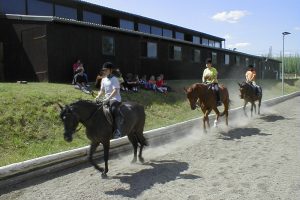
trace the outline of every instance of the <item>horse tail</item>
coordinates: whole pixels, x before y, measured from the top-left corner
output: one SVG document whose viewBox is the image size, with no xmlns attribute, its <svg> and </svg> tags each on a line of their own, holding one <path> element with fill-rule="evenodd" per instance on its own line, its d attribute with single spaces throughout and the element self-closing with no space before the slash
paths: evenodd
<svg viewBox="0 0 300 200">
<path fill-rule="evenodd" d="M 138 141 L 138 143 L 139 143 L 144 146 L 148 146 L 150 144 L 148 142 L 142 133 L 141 134 L 137 134 L 136 137 Z"/>
<path fill-rule="evenodd" d="M 223 101 L 224 106 L 224 110 L 221 114 L 220 112 L 220 116 L 224 116 L 225 114 L 228 115 L 229 108 L 231 103 L 232 103 L 230 99 L 229 98 L 229 94 L 227 89 L 224 85 L 223 88 L 223 93 L 225 94 L 223 94 L 225 98 L 225 101 Z"/>
</svg>

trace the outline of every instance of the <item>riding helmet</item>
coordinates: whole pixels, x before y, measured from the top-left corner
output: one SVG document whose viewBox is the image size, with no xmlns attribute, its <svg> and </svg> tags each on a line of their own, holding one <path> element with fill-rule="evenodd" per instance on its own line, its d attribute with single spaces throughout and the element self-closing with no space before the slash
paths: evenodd
<svg viewBox="0 0 300 200">
<path fill-rule="evenodd" d="M 113 69 L 114 67 L 112 63 L 110 62 L 105 62 L 102 66 L 103 71 L 105 69 Z"/>
</svg>

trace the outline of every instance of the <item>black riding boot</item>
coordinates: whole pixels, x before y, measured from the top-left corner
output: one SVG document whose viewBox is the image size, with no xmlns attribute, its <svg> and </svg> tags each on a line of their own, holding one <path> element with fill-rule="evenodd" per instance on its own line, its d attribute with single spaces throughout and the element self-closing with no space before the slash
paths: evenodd
<svg viewBox="0 0 300 200">
<path fill-rule="evenodd" d="M 121 103 L 116 101 L 112 103 L 111 108 L 112 113 L 114 120 L 114 124 L 113 131 L 114 129 L 113 136 L 114 139 L 122 137 L 122 135 L 123 135 L 121 130 L 122 120 L 122 116 L 120 112 L 120 105 Z"/>
<path fill-rule="evenodd" d="M 217 106 L 221 106 L 222 104 L 220 98 L 220 94 L 218 84 L 214 84 L 214 88 L 216 95 Z"/>
</svg>

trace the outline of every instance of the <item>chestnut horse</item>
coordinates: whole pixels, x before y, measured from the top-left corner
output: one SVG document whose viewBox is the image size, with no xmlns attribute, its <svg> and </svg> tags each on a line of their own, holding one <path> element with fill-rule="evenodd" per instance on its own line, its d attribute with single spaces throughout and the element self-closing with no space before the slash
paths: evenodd
<svg viewBox="0 0 300 200">
<path fill-rule="evenodd" d="M 221 102 L 222 102 L 224 106 L 224 110 L 221 114 L 217 107 L 216 95 L 214 91 L 210 88 L 208 84 L 200 83 L 196 83 L 192 85 L 187 89 L 184 89 L 190 104 L 192 110 L 194 110 L 199 106 L 204 114 L 203 121 L 203 126 L 204 132 L 207 132 L 205 122 L 207 122 L 208 129 L 209 127 L 210 129 L 210 125 L 208 116 L 213 109 L 216 114 L 216 118 L 214 122 L 214 125 L 216 128 L 219 117 L 225 115 L 226 123 L 227 127 L 228 125 L 228 118 L 229 102 L 230 102 L 229 98 L 229 94 L 227 89 L 224 85 L 220 85 L 219 88 Z"/>
</svg>

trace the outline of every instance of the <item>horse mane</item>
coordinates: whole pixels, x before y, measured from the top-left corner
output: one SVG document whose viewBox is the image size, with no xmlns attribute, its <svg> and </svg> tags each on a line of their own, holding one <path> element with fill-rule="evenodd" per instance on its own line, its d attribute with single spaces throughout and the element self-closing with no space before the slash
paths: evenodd
<svg viewBox="0 0 300 200">
<path fill-rule="evenodd" d="M 205 94 L 202 93 L 202 89 L 205 88 L 207 88 L 207 85 L 202 83 L 197 83 L 193 84 L 193 85 L 189 87 L 187 91 L 190 93 L 196 94 L 198 92 L 197 96 L 198 95 L 202 95 L 201 96 Z"/>
<path fill-rule="evenodd" d="M 74 102 L 69 105 L 71 106 L 78 105 L 87 106 L 91 106 L 96 107 L 94 106 L 99 106 L 96 102 L 89 100 L 84 100 L 80 99 L 80 100 Z"/>
</svg>

